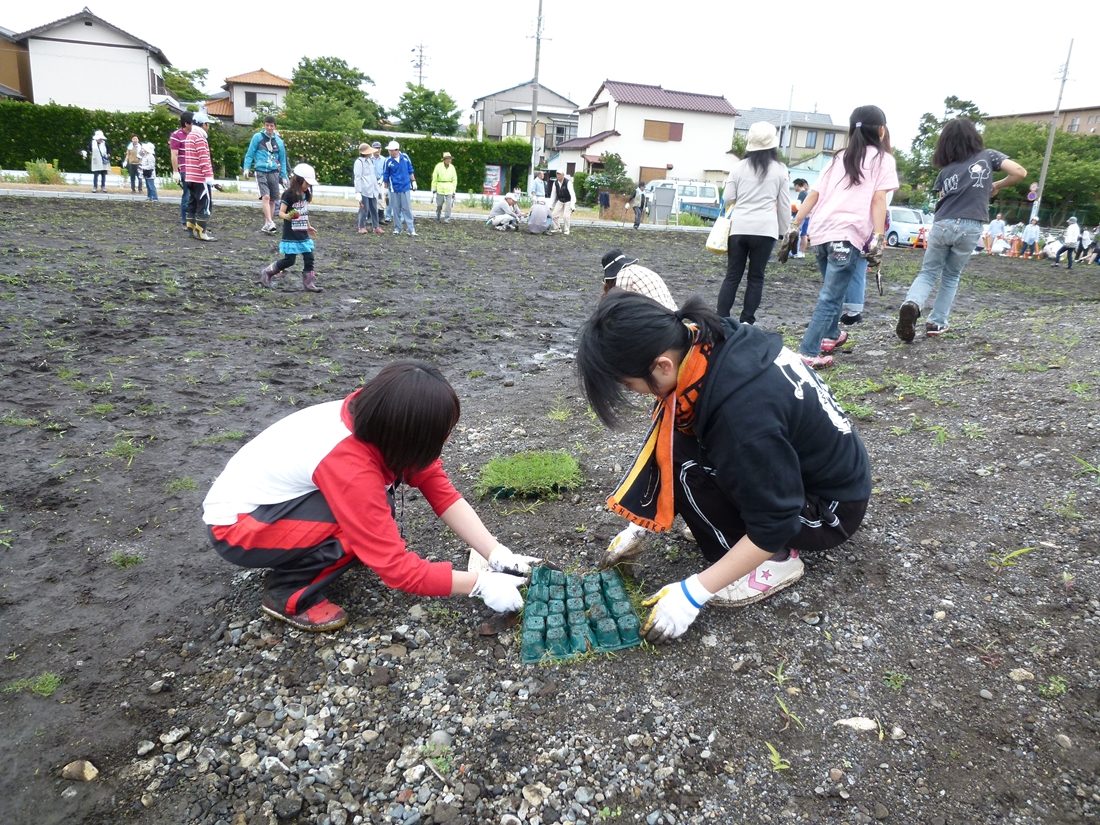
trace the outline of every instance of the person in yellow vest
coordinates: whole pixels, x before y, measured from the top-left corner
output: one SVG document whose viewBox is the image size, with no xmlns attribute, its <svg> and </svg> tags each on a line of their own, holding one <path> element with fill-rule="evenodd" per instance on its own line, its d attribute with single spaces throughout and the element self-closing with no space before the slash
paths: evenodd
<svg viewBox="0 0 1100 825">
<path fill-rule="evenodd" d="M 431 188 L 434 193 L 436 208 L 436 217 L 437 223 L 441 221 L 441 213 L 443 222 L 450 223 L 452 219 L 452 209 L 457 186 L 457 171 L 453 164 L 452 153 L 444 152 L 441 160 L 434 168 L 431 181 Z"/>
</svg>

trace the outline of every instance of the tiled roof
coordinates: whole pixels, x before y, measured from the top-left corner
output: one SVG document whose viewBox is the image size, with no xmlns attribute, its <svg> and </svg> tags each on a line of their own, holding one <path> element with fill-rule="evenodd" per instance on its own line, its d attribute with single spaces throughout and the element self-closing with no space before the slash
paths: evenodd
<svg viewBox="0 0 1100 825">
<path fill-rule="evenodd" d="M 606 89 L 617 103 L 734 116 L 738 114 L 737 110 L 722 96 L 667 90 L 659 86 L 605 80 L 589 105 L 594 104 L 601 90 Z"/>
<path fill-rule="evenodd" d="M 273 74 L 261 68 L 258 70 L 231 77 L 226 78 L 225 82 L 227 85 L 231 83 L 246 85 L 255 85 L 288 88 L 292 85 L 292 81 L 282 77 Z"/>
<path fill-rule="evenodd" d="M 811 124 L 825 126 L 834 126 L 831 116 L 824 113 L 793 111 L 770 108 L 758 107 L 744 110 L 739 113 L 741 124 L 764 121 L 778 127 L 789 122 L 793 124 Z"/>
<path fill-rule="evenodd" d="M 208 115 L 218 117 L 233 117 L 234 113 L 234 106 L 231 99 L 227 98 L 209 100 L 203 105 Z"/>
<path fill-rule="evenodd" d="M 565 150 L 577 150 L 587 148 L 611 136 L 617 136 L 621 134 L 614 130 L 607 130 L 591 136 L 574 138 L 557 144 L 555 148 L 560 151 Z"/>
</svg>

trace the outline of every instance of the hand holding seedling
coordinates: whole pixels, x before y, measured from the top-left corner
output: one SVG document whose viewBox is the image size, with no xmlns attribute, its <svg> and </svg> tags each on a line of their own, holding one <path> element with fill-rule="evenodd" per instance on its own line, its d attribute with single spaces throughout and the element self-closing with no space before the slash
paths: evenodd
<svg viewBox="0 0 1100 825">
<path fill-rule="evenodd" d="M 641 603 L 644 607 L 653 607 L 642 628 L 642 635 L 651 643 L 662 643 L 682 636 L 694 621 L 701 609 L 713 595 L 700 583 L 698 573 L 682 581 L 668 584 L 655 594 Z"/>
<path fill-rule="evenodd" d="M 605 553 L 598 564 L 597 569 L 602 570 L 612 567 L 620 563 L 638 557 L 644 548 L 644 541 L 647 531 L 639 525 L 631 524 L 621 531 L 611 540 Z"/>
<path fill-rule="evenodd" d="M 525 576 L 530 574 L 532 565 L 540 564 L 543 560 L 537 557 L 516 554 L 503 544 L 498 543 L 490 553 L 488 559 L 490 570 L 514 575 Z"/>
</svg>

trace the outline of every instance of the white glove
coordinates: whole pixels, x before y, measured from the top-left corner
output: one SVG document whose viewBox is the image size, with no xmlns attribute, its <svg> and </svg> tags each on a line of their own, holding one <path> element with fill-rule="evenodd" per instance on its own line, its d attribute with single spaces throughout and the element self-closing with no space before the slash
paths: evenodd
<svg viewBox="0 0 1100 825">
<path fill-rule="evenodd" d="M 360 193 L 356 192 L 355 194 L 355 198 L 358 202 L 362 202 L 364 196 Z"/>
<path fill-rule="evenodd" d="M 597 566 L 599 570 L 610 568 L 624 560 L 636 557 L 643 549 L 643 543 L 648 531 L 639 525 L 631 523 L 611 540 L 604 555 Z"/>
<path fill-rule="evenodd" d="M 204 184 L 208 186 L 213 186 L 216 180 L 212 177 L 207 177 L 209 178 L 204 179 Z"/>
<path fill-rule="evenodd" d="M 680 637 L 691 625 L 701 609 L 714 595 L 702 587 L 697 574 L 682 581 L 668 584 L 641 604 L 652 608 L 641 631 L 646 640 L 652 643 L 660 643 Z"/>
<path fill-rule="evenodd" d="M 479 574 L 469 596 L 481 598 L 490 609 L 501 613 L 516 612 L 522 609 L 524 602 L 518 588 L 524 583 L 524 579 L 520 577 L 498 572 L 484 571 Z"/>
<path fill-rule="evenodd" d="M 867 245 L 863 254 L 867 262 L 868 268 L 874 268 L 880 266 L 882 262 L 884 243 L 883 234 L 875 234 Z"/>
<path fill-rule="evenodd" d="M 411 184 L 411 187 L 413 191 L 417 191 L 418 187 L 417 183 L 414 179 Z"/>
<path fill-rule="evenodd" d="M 529 575 L 531 571 L 531 565 L 541 563 L 543 559 L 531 556 L 517 554 L 499 542 L 488 557 L 489 568 L 493 571 L 523 576 Z"/>
</svg>

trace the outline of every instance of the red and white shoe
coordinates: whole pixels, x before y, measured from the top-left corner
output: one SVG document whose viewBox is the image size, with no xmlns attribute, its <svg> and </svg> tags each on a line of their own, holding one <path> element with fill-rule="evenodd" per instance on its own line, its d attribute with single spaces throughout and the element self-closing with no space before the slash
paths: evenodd
<svg viewBox="0 0 1100 825">
<path fill-rule="evenodd" d="M 820 352 L 826 354 L 831 353 L 836 349 L 843 346 L 849 340 L 849 333 L 845 330 L 841 330 L 837 338 L 833 339 L 826 338 L 821 341 Z"/>
<path fill-rule="evenodd" d="M 347 622 L 348 618 L 346 613 L 343 609 L 326 599 L 322 599 L 307 609 L 291 614 L 277 607 L 265 596 L 261 606 L 263 612 L 296 628 L 310 632 L 325 632 L 332 631 L 342 628 Z"/>
<path fill-rule="evenodd" d="M 725 607 L 741 607 L 767 598 L 797 582 L 804 574 L 804 565 L 799 556 L 797 550 L 791 550 L 788 559 L 781 561 L 768 560 L 739 580 L 717 592 L 709 603 Z"/>
</svg>

